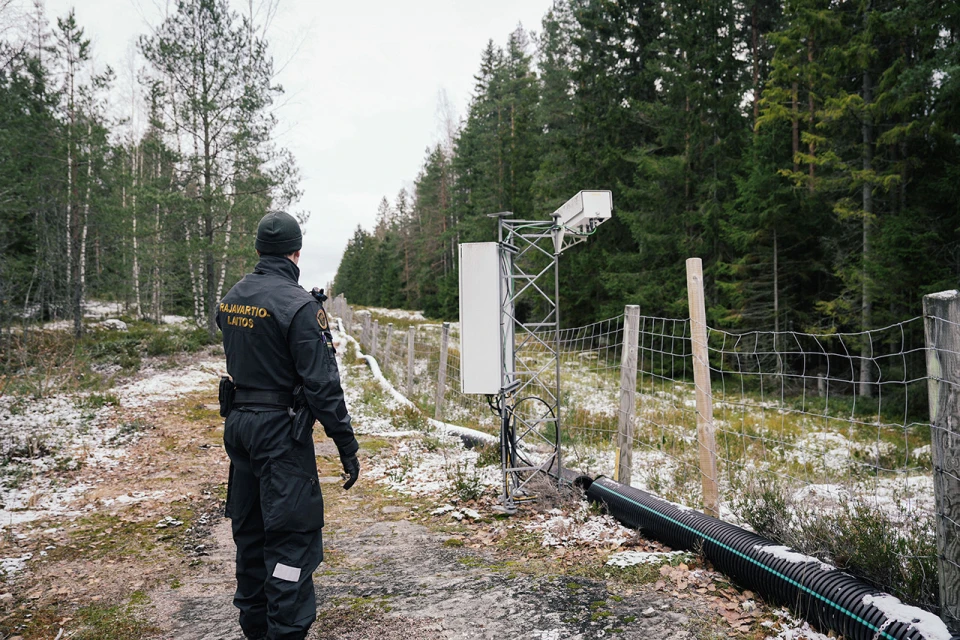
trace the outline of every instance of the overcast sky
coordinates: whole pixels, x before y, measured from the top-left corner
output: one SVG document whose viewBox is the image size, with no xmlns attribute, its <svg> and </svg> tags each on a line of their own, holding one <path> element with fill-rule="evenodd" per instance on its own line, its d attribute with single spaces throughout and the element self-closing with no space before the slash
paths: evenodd
<svg viewBox="0 0 960 640">
<path fill-rule="evenodd" d="M 301 285 L 322 286 L 332 280 L 347 241 L 358 224 L 371 228 L 381 196 L 392 201 L 402 187 L 411 187 L 428 147 L 440 139 L 441 125 L 437 114 L 438 92 L 445 91 L 458 116 L 464 116 L 483 49 L 489 38 L 504 46 L 508 34 L 519 24 L 536 32 L 551 0 L 369 0 L 365 2 L 318 0 L 282 0 L 267 36 L 285 93 L 277 107 L 279 142 L 294 153 L 302 171 L 304 196 L 298 208 L 311 212 L 301 264 Z M 78 21 L 92 41 L 97 62 L 118 69 L 118 91 L 129 85 L 129 53 L 136 37 L 158 23 L 167 0 L 45 0 L 50 21 L 74 7 Z M 246 14 L 249 0 L 233 0 L 234 7 Z"/>
</svg>

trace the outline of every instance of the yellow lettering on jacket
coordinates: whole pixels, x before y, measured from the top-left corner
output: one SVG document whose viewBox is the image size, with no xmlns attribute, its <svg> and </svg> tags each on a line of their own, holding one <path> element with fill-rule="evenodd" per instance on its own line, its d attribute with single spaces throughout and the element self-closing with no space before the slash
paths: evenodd
<svg viewBox="0 0 960 640">
<path fill-rule="evenodd" d="M 227 324 L 231 326 L 250 329 L 254 328 L 254 321 L 253 319 L 237 315 L 227 315 Z"/>
<path fill-rule="evenodd" d="M 246 316 L 253 318 L 266 318 L 271 316 L 268 310 L 262 307 L 221 303 L 219 305 L 219 311 L 225 314 L 233 315 Z"/>
</svg>

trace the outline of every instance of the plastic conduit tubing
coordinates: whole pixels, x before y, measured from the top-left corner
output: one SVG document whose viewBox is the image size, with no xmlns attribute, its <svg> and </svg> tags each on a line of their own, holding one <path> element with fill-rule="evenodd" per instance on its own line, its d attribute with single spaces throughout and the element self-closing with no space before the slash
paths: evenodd
<svg viewBox="0 0 960 640">
<path fill-rule="evenodd" d="M 629 527 L 642 530 L 645 534 L 675 549 L 699 551 L 721 572 L 769 600 L 786 605 L 822 631 L 832 630 L 850 640 L 960 640 L 960 636 L 952 636 L 943 623 L 930 614 L 916 610 L 921 617 L 905 620 L 892 616 L 864 600 L 869 596 L 886 595 L 860 580 L 812 558 L 804 561 L 803 556 L 764 551 L 764 547 L 778 547 L 775 542 L 694 510 L 679 506 L 654 495 L 601 476 L 595 479 L 587 489 L 588 499 L 605 503 L 610 514 Z"/>
</svg>

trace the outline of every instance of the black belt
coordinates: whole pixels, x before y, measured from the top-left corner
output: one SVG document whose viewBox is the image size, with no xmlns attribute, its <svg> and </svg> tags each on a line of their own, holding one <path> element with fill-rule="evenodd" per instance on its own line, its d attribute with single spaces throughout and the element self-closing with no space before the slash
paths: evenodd
<svg viewBox="0 0 960 640">
<path fill-rule="evenodd" d="M 294 397 L 292 393 L 288 392 L 263 390 L 245 389 L 237 388 L 235 392 L 233 404 L 266 405 L 285 407 L 294 407 Z"/>
</svg>

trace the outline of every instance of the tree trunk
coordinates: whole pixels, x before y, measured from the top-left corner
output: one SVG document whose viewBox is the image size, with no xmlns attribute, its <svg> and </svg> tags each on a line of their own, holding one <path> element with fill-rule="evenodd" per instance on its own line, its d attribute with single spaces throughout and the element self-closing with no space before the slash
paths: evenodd
<svg viewBox="0 0 960 640">
<path fill-rule="evenodd" d="M 872 286 L 869 263 L 872 258 L 871 251 L 871 239 L 872 221 L 874 214 L 873 189 L 872 180 L 869 176 L 873 169 L 873 125 L 869 110 L 872 103 L 872 78 L 868 68 L 863 73 L 863 95 L 864 109 L 861 128 L 863 145 L 862 158 L 862 165 L 865 176 L 862 189 L 863 211 L 862 236 L 863 240 L 862 267 L 862 331 L 866 332 L 872 328 L 872 307 L 873 303 Z M 862 344 L 859 381 L 859 396 L 871 398 L 873 378 L 872 343 L 871 335 L 866 333 Z M 864 16 L 865 23 L 868 19 L 869 1 Z"/>
<path fill-rule="evenodd" d="M 796 174 L 799 170 L 799 164 L 797 160 L 797 155 L 799 151 L 799 143 L 800 139 L 799 132 L 798 91 L 799 92 L 798 82 L 794 82 L 792 86 L 792 136 L 793 170 Z"/>
<path fill-rule="evenodd" d="M 208 334 L 211 340 L 216 339 L 215 307 L 217 300 L 215 260 L 215 231 L 213 221 L 213 176 L 212 155 L 209 114 L 205 112 L 202 116 L 203 123 L 204 185 L 203 201 L 204 205 L 204 235 L 205 239 L 204 256 L 204 262 L 206 286 L 206 312 Z"/>
<path fill-rule="evenodd" d="M 135 295 L 134 306 L 134 318 L 140 319 L 142 314 L 140 283 L 139 252 L 137 229 L 137 191 L 139 183 L 139 174 L 140 164 L 139 157 L 140 151 L 139 146 L 134 146 L 133 150 L 132 167 L 132 192 L 131 196 L 132 212 L 132 224 L 133 258 L 132 271 L 134 291 Z"/>
<path fill-rule="evenodd" d="M 753 68 L 753 115 L 754 133 L 756 133 L 756 125 L 759 115 L 759 64 L 758 27 L 758 15 L 757 1 L 755 0 L 751 9 L 751 28 L 752 42 L 751 46 L 752 50 Z"/>
<path fill-rule="evenodd" d="M 779 281 L 778 258 L 778 232 L 774 225 L 773 234 L 773 293 L 774 315 L 774 329 L 775 333 L 779 332 Z"/>
<path fill-rule="evenodd" d="M 808 104 L 809 120 L 808 131 L 813 132 L 815 124 L 815 103 L 813 85 L 813 80 L 811 77 L 808 88 Z M 808 165 L 809 175 L 809 183 L 808 188 L 811 194 L 815 189 L 814 181 L 815 177 L 815 166 L 813 159 L 815 152 L 815 144 L 812 139 L 808 144 L 808 149 L 811 160 Z M 812 67 L 814 57 L 814 37 L 811 32 L 808 42 L 808 61 Z"/>
<path fill-rule="evenodd" d="M 160 267 L 163 253 L 163 246 L 161 240 L 161 225 L 160 204 L 158 201 L 155 205 L 154 253 L 153 275 L 152 298 L 152 313 L 157 324 L 162 324 L 162 302 L 161 271 Z M 161 170 L 159 153 L 155 162 L 155 178 L 158 190 Z"/>
<path fill-rule="evenodd" d="M 67 172 L 66 226 L 66 282 L 69 286 L 72 281 L 72 262 L 73 258 L 72 243 L 72 236 L 73 218 L 72 214 L 73 174 L 72 140 L 73 120 L 73 75 L 71 66 L 68 72 L 71 76 L 68 80 L 69 86 L 69 110 L 67 128 L 67 143 L 66 148 L 67 158 L 66 162 Z"/>
<path fill-rule="evenodd" d="M 189 224 L 185 222 L 185 237 L 187 248 L 187 258 L 194 309 L 194 321 L 198 326 L 202 326 L 202 316 L 201 311 L 202 305 L 201 301 L 202 295 L 202 289 L 198 284 L 199 280 L 194 261 L 191 244 L 191 236 Z"/>
<path fill-rule="evenodd" d="M 223 290 L 225 283 L 228 259 L 228 252 L 231 238 L 232 226 L 232 212 L 228 212 L 225 233 L 224 246 L 222 256 L 222 260 L 219 279 L 217 288 L 216 303 L 223 297 Z"/>
<path fill-rule="evenodd" d="M 85 192 L 80 237 L 78 261 L 78 279 L 76 295 L 78 301 L 77 305 L 79 313 L 75 319 L 75 334 L 78 338 L 82 336 L 83 331 L 82 318 L 86 287 L 86 268 L 87 246 L 88 226 L 92 179 L 93 155 L 92 143 L 88 142 L 87 175 L 87 182 Z M 92 140 L 92 120 L 88 125 L 88 140 Z"/>
</svg>

